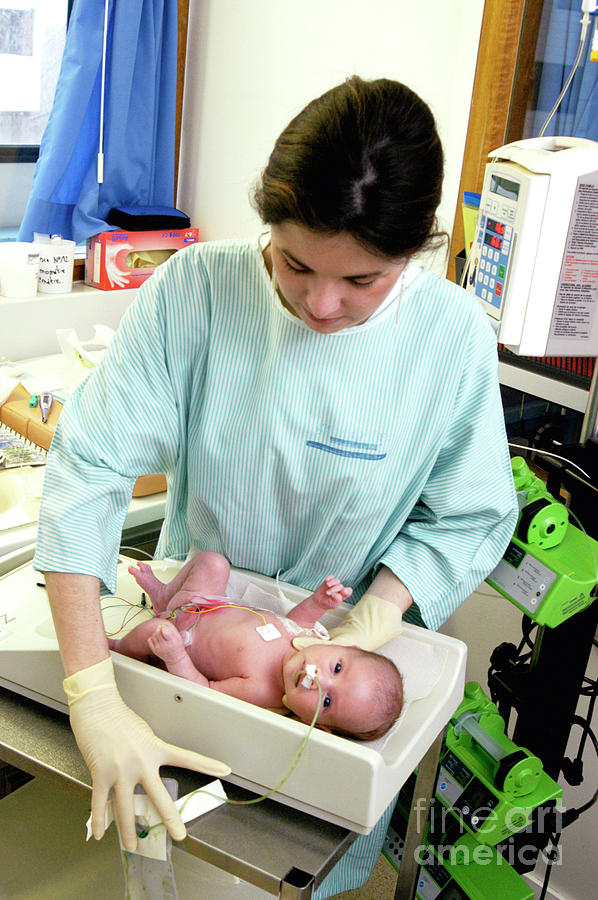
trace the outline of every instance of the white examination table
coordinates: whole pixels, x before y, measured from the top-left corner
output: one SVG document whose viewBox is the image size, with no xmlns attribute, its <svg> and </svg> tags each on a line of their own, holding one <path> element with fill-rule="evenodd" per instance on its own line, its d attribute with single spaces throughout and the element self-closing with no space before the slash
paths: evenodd
<svg viewBox="0 0 598 900">
<path fill-rule="evenodd" d="M 274 799 L 362 834 L 370 830 L 430 747 L 462 699 L 467 647 L 456 639 L 405 624 L 405 637 L 416 653 L 437 660 L 439 676 L 426 697 L 412 702 L 389 735 L 372 745 L 314 730 L 299 764 Z M 261 794 L 277 785 L 292 765 L 307 728 L 301 723 L 200 686 L 140 662 L 113 653 L 118 685 L 125 701 L 148 722 L 163 739 L 226 761 L 232 767 L 231 781 Z M 62 711 L 67 709 L 62 683 L 63 674 L 45 590 L 37 585 L 43 578 L 27 563 L 0 578 L 0 685 Z M 141 590 L 126 570 L 129 560 L 119 563 L 117 595 L 130 600 L 140 600 Z M 105 599 L 103 604 L 113 607 L 104 614 L 110 631 L 122 621 L 124 612 Z M 274 596 L 277 588 L 271 579 L 252 575 L 250 581 Z M 296 603 L 308 593 L 288 585 L 281 585 L 287 597 Z M 323 617 L 329 627 L 343 613 L 336 610 Z"/>
</svg>

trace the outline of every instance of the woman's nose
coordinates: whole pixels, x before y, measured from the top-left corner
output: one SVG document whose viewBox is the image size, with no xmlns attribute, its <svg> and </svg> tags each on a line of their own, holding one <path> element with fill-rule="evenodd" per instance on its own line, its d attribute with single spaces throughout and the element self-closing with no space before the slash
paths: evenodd
<svg viewBox="0 0 598 900">
<path fill-rule="evenodd" d="M 340 297 L 338 286 L 330 282 L 320 281 L 316 281 L 308 290 L 306 301 L 309 311 L 312 315 L 318 318 L 334 317 L 334 314 L 338 312 L 340 305 Z"/>
</svg>

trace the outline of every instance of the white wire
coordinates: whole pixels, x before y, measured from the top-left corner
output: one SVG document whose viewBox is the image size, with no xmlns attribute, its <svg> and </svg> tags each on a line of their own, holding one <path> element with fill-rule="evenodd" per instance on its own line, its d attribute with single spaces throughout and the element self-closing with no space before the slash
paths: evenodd
<svg viewBox="0 0 598 900">
<path fill-rule="evenodd" d="M 520 445 L 508 441 L 508 445 L 513 448 L 524 450 L 531 453 L 538 453 L 538 454 L 556 458 L 579 470 L 590 483 L 592 483 L 592 477 L 578 465 L 565 457 L 558 454 L 541 449 L 530 446 Z"/>
<path fill-rule="evenodd" d="M 587 36 L 590 20 L 590 16 L 588 12 L 583 12 L 581 22 L 581 29 L 579 45 L 577 53 L 572 69 L 566 82 L 556 102 L 540 130 L 538 137 L 543 137 L 543 136 L 548 125 L 556 112 L 569 88 L 580 62 Z"/>
<path fill-rule="evenodd" d="M 107 41 L 108 19 L 109 4 L 110 0 L 105 0 L 102 57 L 101 91 L 100 106 L 99 141 L 97 161 L 97 183 L 103 183 L 103 167 L 104 161 L 103 144 L 104 122 L 105 84 Z"/>
<path fill-rule="evenodd" d="M 153 561 L 154 558 L 152 554 L 144 550 L 140 547 L 129 546 L 125 545 L 121 545 L 118 551 L 132 551 L 138 553 L 144 554 L 149 559 Z"/>
</svg>

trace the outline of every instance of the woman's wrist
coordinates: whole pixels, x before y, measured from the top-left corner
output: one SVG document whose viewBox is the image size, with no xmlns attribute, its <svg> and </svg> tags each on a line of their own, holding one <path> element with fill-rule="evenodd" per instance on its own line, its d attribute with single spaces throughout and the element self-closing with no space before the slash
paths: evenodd
<svg viewBox="0 0 598 900">
<path fill-rule="evenodd" d="M 398 606 L 403 614 L 412 605 L 413 601 L 412 595 L 406 585 L 387 567 L 382 565 L 370 586 L 367 593 L 393 603 Z"/>
</svg>

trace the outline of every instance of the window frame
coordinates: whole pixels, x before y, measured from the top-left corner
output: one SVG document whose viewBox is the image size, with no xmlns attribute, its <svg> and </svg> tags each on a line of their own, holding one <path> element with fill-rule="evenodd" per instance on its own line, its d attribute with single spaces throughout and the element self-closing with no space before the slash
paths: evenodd
<svg viewBox="0 0 598 900">
<path fill-rule="evenodd" d="M 455 256 L 465 247 L 461 200 L 464 191 L 481 191 L 489 152 L 522 137 L 527 100 L 533 88 L 533 69 L 535 48 L 539 30 L 543 0 L 485 0 L 478 55 L 457 204 L 454 217 L 448 271 L 448 278 L 456 280 Z"/>
<path fill-rule="evenodd" d="M 182 116 L 183 96 L 189 12 L 189 0 L 177 0 L 178 16 L 177 83 L 175 141 L 175 192 L 177 182 L 180 150 L 180 144 L 182 125 Z M 36 163 L 39 156 L 39 145 L 18 145 L 0 144 L 0 163 Z M 67 28 L 70 17 L 74 0 L 68 0 L 67 15 Z"/>
<path fill-rule="evenodd" d="M 24 144 L 20 145 L 14 144 L 0 144 L 0 163 L 36 163 L 39 156 L 39 144 Z M 67 0 L 67 30 L 71 14 L 74 0 Z"/>
</svg>

